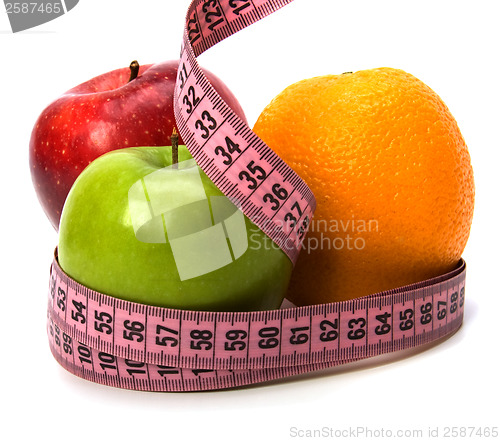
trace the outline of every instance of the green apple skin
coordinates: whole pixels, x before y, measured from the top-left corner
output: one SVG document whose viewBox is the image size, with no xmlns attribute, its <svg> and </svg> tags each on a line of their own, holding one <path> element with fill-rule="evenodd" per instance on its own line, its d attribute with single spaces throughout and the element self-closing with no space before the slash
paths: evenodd
<svg viewBox="0 0 500 441">
<path fill-rule="evenodd" d="M 59 235 L 58 256 L 60 266 L 69 276 L 89 288 L 114 297 L 138 303 L 179 309 L 217 311 L 247 311 L 279 308 L 285 296 L 293 267 L 287 256 L 254 224 L 245 216 L 245 222 L 248 235 L 248 248 L 242 256 L 231 263 L 207 274 L 181 281 L 169 243 L 143 243 L 136 238 L 132 224 L 128 201 L 128 191 L 135 182 L 155 171 L 171 165 L 171 147 L 138 147 L 112 151 L 96 159 L 81 173 L 70 191 L 62 212 Z M 220 191 L 200 169 L 201 178 L 207 197 L 223 195 Z M 179 146 L 179 162 L 192 158 L 186 146 Z M 179 222 L 189 222 L 189 219 L 179 219 Z"/>
</svg>

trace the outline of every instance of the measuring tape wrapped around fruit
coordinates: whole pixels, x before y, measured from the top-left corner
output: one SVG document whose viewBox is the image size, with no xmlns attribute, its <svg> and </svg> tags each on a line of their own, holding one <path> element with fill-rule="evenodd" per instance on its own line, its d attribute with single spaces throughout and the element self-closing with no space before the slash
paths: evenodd
<svg viewBox="0 0 500 441">
<path fill-rule="evenodd" d="M 160 391 L 187 391 L 220 389 L 256 383 L 317 370 L 431 342 L 455 332 L 462 324 L 464 309 L 465 266 L 463 260 L 454 271 L 440 277 L 400 289 L 348 301 L 278 310 L 249 312 L 213 312 L 170 309 L 129 302 L 97 293 L 76 282 L 62 271 L 55 257 L 51 270 L 48 316 L 48 333 L 51 350 L 58 362 L 69 371 L 83 378 L 100 383 L 129 389 Z"/>
<path fill-rule="evenodd" d="M 99 157 L 78 177 L 68 196 L 61 219 L 59 244 L 51 269 L 48 312 L 48 333 L 52 353 L 64 368 L 86 379 L 123 388 L 160 391 L 206 390 L 239 386 L 321 369 L 435 341 L 458 330 L 463 320 L 465 287 L 465 263 L 459 257 L 443 271 L 422 282 L 414 280 L 404 286 L 337 302 L 325 300 L 324 293 L 313 292 L 311 296 L 329 302 L 279 310 L 317 203 L 307 184 L 236 114 L 216 92 L 197 63 L 196 57 L 218 42 L 292 1 L 255 0 L 251 1 L 193 1 L 188 10 L 174 96 L 175 120 L 185 145 L 177 146 L 175 133 L 172 147 L 141 147 L 121 149 Z M 272 137 L 263 128 L 264 113 L 258 126 L 272 142 Z M 307 287 L 301 286 L 301 293 L 293 299 L 305 298 Z M 327 204 L 326 196 L 320 191 L 319 204 Z M 323 272 L 332 270 L 320 265 Z M 287 158 L 295 166 L 294 157 Z"/>
</svg>

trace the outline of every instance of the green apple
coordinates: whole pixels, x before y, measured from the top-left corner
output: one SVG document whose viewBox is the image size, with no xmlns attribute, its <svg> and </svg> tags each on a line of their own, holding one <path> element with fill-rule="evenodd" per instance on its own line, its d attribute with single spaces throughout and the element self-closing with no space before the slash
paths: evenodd
<svg viewBox="0 0 500 441">
<path fill-rule="evenodd" d="M 193 310 L 246 311 L 278 308 L 285 296 L 292 270 L 292 264 L 286 255 L 222 193 L 196 164 L 185 146 L 178 146 L 178 163 L 172 164 L 172 147 L 141 147 L 116 150 L 103 155 L 91 163 L 77 179 L 70 191 L 62 212 L 59 235 L 58 256 L 61 267 L 69 276 L 85 286 L 111 296 L 144 304 Z"/>
</svg>

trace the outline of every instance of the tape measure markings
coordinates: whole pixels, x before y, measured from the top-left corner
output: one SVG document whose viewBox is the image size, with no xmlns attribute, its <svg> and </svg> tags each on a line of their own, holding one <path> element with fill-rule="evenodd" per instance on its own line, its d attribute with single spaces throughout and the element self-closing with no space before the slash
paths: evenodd
<svg viewBox="0 0 500 441">
<path fill-rule="evenodd" d="M 233 33 L 239 28 L 234 26 L 224 13 L 232 11 L 236 3 L 232 2 L 223 5 L 215 1 L 193 2 L 189 8 L 180 58 L 174 101 L 174 110 L 178 127 L 186 146 L 202 169 L 221 191 L 240 207 L 242 211 L 274 241 L 279 245 L 290 258 L 295 263 L 315 206 L 314 196 L 307 186 L 287 165 L 240 120 L 216 92 L 197 63 L 196 58 L 201 52 L 195 42 L 211 41 L 210 45 L 203 44 L 200 48 L 205 50 Z M 287 3 L 270 1 L 259 1 L 256 7 L 267 7 L 263 14 L 258 14 L 255 18 L 261 18 Z M 292 206 L 300 201 L 306 204 L 295 224 L 286 221 L 286 217 L 295 218 L 289 211 Z M 241 130 L 246 132 L 251 142 L 241 143 L 234 140 Z M 220 18 L 216 27 L 207 16 L 215 17 L 215 10 Z M 218 154 L 222 150 L 227 161 L 222 165 Z M 193 34 L 188 23 L 194 24 L 199 33 Z M 231 195 L 224 184 L 226 180 L 233 184 L 227 186 L 234 190 Z M 252 20 L 241 23 L 242 28 L 252 24 Z M 206 27 L 198 18 L 204 14 Z M 229 26 L 225 34 L 220 32 L 222 28 Z M 224 139 L 228 149 L 224 151 Z M 211 31 L 208 38 L 206 29 Z"/>
<path fill-rule="evenodd" d="M 229 1 L 227 5 L 223 5 L 218 1 L 199 1 L 197 5 L 190 7 L 187 16 L 187 30 L 190 41 L 193 47 L 193 52 L 198 56 L 202 53 L 222 40 L 269 15 L 292 1 L 276 1 L 256 0 L 245 2 L 248 6 L 243 5 L 238 6 L 235 1 Z M 213 21 L 206 20 L 210 13 L 217 15 L 216 9 L 209 11 L 207 7 L 211 4 L 215 4 L 224 16 L 224 21 L 220 22 L 215 26 Z M 206 19 L 202 22 L 199 17 Z M 205 5 L 206 11 L 202 10 Z M 233 18 L 228 20 L 228 16 Z M 236 13 L 237 17 L 233 17 Z"/>
<path fill-rule="evenodd" d="M 290 365 L 290 355 L 307 363 L 313 361 L 329 362 L 347 358 L 379 355 L 374 348 L 389 341 L 390 347 L 403 348 L 415 345 L 417 335 L 423 335 L 423 341 L 442 336 L 448 321 L 461 322 L 463 311 L 465 264 L 461 265 L 458 272 L 448 275 L 449 279 L 434 281 L 435 291 L 429 299 L 423 287 L 409 288 L 408 292 L 387 293 L 377 298 L 367 297 L 345 302 L 286 310 L 267 311 L 244 313 L 225 313 L 172 310 L 138 304 L 108 297 L 70 281 L 60 268 L 55 257 L 52 268 L 53 274 L 48 307 L 53 321 L 69 336 L 102 352 L 110 352 L 129 360 L 188 368 L 233 369 L 283 368 Z M 384 300 L 390 303 L 384 306 Z"/>
<path fill-rule="evenodd" d="M 301 191 L 306 192 L 306 185 L 291 170 L 283 166 L 283 162 L 266 147 L 258 146 L 254 149 L 260 153 L 260 158 L 265 160 L 269 156 L 268 161 L 272 167 L 270 171 L 266 167 L 264 170 L 266 178 L 270 178 L 273 173 L 278 169 L 283 175 L 281 178 L 283 182 L 289 181 Z M 224 184 L 231 181 L 225 181 L 227 171 L 235 164 L 237 159 L 244 157 L 248 150 L 253 147 L 255 140 L 252 140 L 238 156 L 222 171 L 221 180 L 214 179 L 214 181 L 219 188 L 234 200 L 239 198 L 231 194 L 226 189 Z M 195 156 L 199 150 L 197 162 L 209 175 L 212 170 L 211 167 L 215 167 L 213 158 L 203 154 L 200 150 L 219 132 L 214 132 L 198 149 L 194 147 L 193 152 Z M 295 187 L 285 189 L 289 194 L 287 198 L 282 202 L 279 210 L 271 214 L 271 220 L 282 210 L 291 194 L 295 191 Z M 245 197 L 252 197 L 254 193 L 263 187 L 261 182 Z M 234 137 L 241 129 L 242 123 L 236 128 Z M 252 217 L 253 212 L 248 207 L 247 216 Z M 237 189 L 238 185 L 232 181 L 232 188 Z M 220 127 L 230 119 L 226 118 L 219 126 Z M 187 138 L 187 143 L 192 142 L 192 136 Z M 287 237 L 293 232 L 289 231 Z M 262 210 L 262 205 L 257 208 Z M 222 136 L 227 136 L 224 132 Z M 188 118 L 193 114 L 191 113 Z"/>
<path fill-rule="evenodd" d="M 252 371 L 214 371 L 203 369 L 196 369 L 190 370 L 157 366 L 156 368 L 161 370 L 159 375 L 164 376 L 166 372 L 178 374 L 182 380 L 161 382 L 157 379 L 152 378 L 155 374 L 150 372 L 150 367 L 147 368 L 148 380 L 140 385 L 136 382 L 130 383 L 119 377 L 112 381 L 108 375 L 97 374 L 92 370 L 73 372 L 82 377 L 105 384 L 144 390 L 197 390 L 213 388 L 229 387 L 280 378 L 286 375 L 295 375 L 313 370 L 320 369 L 355 360 L 356 358 L 335 362 L 306 366 L 294 366 L 290 368 Z M 99 359 L 101 366 L 111 368 L 109 362 L 113 361 L 113 356 L 97 352 L 93 349 L 86 348 L 89 354 L 93 353 L 93 360 Z M 63 360 L 60 353 L 55 353 L 56 359 L 70 371 L 75 365 L 68 365 L 67 361 Z M 118 363 L 123 363 L 127 366 L 143 366 L 129 360 L 116 360 L 118 373 Z M 446 334 L 453 331 L 449 322 L 444 326 Z M 204 380 L 199 377 L 202 373 L 212 375 Z M 54 352 L 57 352 L 53 339 L 51 345 Z M 455 319 L 454 323 L 457 328 L 460 322 Z M 196 377 L 196 381 L 188 376 Z M 85 346 L 79 346 L 80 350 Z M 60 334 L 59 330 L 55 331 Z"/>
<path fill-rule="evenodd" d="M 239 386 L 271 380 L 327 368 L 364 359 L 352 353 L 352 357 L 341 360 L 303 365 L 290 366 L 282 368 L 231 370 L 226 369 L 216 370 L 202 368 L 190 369 L 147 364 L 117 357 L 86 346 L 77 342 L 61 332 L 55 323 L 49 320 L 49 337 L 51 349 L 59 363 L 71 372 L 85 379 L 108 385 L 139 390 L 172 391 L 201 390 L 218 389 Z M 443 334 L 447 335 L 456 330 L 460 325 L 460 320 L 455 319 L 443 326 Z M 379 349 L 380 353 L 393 351 L 395 347 L 387 347 L 385 351 Z M 146 375 L 145 379 L 137 379 L 135 375 Z M 435 340 L 429 338 L 419 344 L 423 344 Z M 79 367 L 75 357 L 79 353 Z M 401 346 L 397 349 L 404 349 L 407 347 Z"/>
</svg>

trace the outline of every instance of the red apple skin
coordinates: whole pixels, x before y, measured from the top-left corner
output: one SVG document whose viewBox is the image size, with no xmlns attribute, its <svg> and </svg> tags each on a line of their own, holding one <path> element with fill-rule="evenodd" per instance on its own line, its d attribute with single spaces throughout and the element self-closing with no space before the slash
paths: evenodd
<svg viewBox="0 0 500 441">
<path fill-rule="evenodd" d="M 174 89 L 177 76 L 178 60 L 174 60 L 141 66 L 137 78 L 128 83 L 131 71 L 128 67 L 112 71 L 96 77 L 69 90 L 49 105 L 42 113 L 36 122 L 30 139 L 29 158 L 33 184 L 42 207 L 54 228 L 58 231 L 61 212 L 69 190 L 78 176 L 89 163 L 106 152 L 126 147 L 171 145 L 170 139 L 175 123 L 173 104 Z M 221 80 L 209 71 L 204 70 L 206 76 L 219 94 L 241 119 L 247 122 L 244 112 L 235 96 Z M 182 138 L 178 144 L 183 144 Z"/>
</svg>

